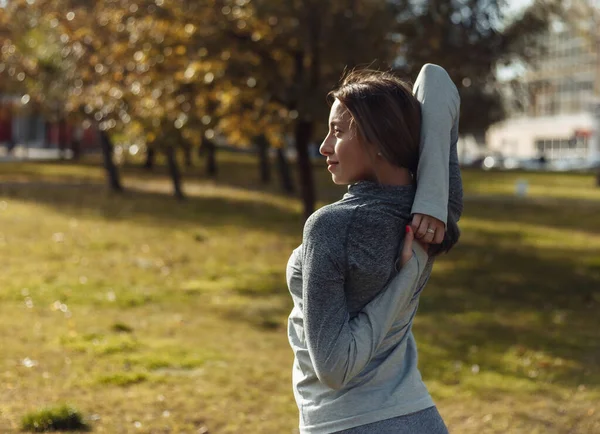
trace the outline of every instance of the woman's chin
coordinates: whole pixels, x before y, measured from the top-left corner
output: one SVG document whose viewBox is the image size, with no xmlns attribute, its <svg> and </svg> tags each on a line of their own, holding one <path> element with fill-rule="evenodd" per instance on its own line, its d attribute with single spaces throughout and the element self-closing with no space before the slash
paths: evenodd
<svg viewBox="0 0 600 434">
<path fill-rule="evenodd" d="M 342 179 L 334 174 L 332 174 L 332 180 L 334 184 L 339 185 L 348 185 L 349 183 L 347 180 L 343 179 Z"/>
</svg>

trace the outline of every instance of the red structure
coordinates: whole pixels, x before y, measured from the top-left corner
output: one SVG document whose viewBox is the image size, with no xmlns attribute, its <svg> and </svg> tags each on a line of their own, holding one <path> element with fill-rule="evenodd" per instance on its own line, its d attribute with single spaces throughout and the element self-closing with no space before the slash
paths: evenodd
<svg viewBox="0 0 600 434">
<path fill-rule="evenodd" d="M 55 122 L 46 121 L 39 113 L 18 109 L 19 97 L 9 97 L 0 95 L 0 145 L 4 145 L 11 149 L 18 144 L 31 148 L 54 149 L 71 149 L 75 152 L 87 152 L 101 149 L 97 130 L 92 127 L 84 127 L 80 122 L 76 123 L 66 120 Z"/>
</svg>

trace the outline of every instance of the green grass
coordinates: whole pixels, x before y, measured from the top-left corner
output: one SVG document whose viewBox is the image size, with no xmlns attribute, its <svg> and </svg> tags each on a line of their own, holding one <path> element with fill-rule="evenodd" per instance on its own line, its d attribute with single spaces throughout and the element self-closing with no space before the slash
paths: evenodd
<svg viewBox="0 0 600 434">
<path fill-rule="evenodd" d="M 504 172 L 494 171 L 482 176 L 480 171 L 471 169 L 463 171 L 463 180 L 467 191 L 472 194 L 491 195 L 514 195 L 516 183 L 520 181 L 526 181 L 528 185 L 528 192 L 530 196 L 542 198 L 563 199 L 575 199 L 600 200 L 600 189 L 595 187 L 595 177 L 588 173 L 556 173 L 509 171 Z"/>
<path fill-rule="evenodd" d="M 0 297 L 0 433 L 17 433 L 25 414 L 45 406 L 71 402 L 89 417 L 94 432 L 128 432 L 293 433 L 298 421 L 290 383 L 292 355 L 286 339 L 286 318 L 292 305 L 285 283 L 285 267 L 289 254 L 301 241 L 302 219 L 299 201 L 281 194 L 276 182 L 265 188 L 257 181 L 258 170 L 252 157 L 220 155 L 221 173 L 218 182 L 203 180 L 201 168 L 186 171 L 187 202 L 179 202 L 169 196 L 170 186 L 161 166 L 152 175 L 134 167 L 125 168 L 126 195 L 114 196 L 105 189 L 102 169 L 94 163 L 13 163 L 0 166 L 0 259 L 3 264 Z M 593 175 L 483 172 L 464 171 L 466 201 L 461 244 L 438 261 L 422 299 L 414 330 L 419 347 L 421 372 L 452 433 L 587 433 L 600 431 L 600 349 L 598 342 L 600 291 L 600 189 L 594 188 Z M 315 172 L 321 204 L 338 199 L 345 189 L 331 185 L 325 170 Z M 531 197 L 518 199 L 513 193 L 517 179 L 528 179 Z"/>
<path fill-rule="evenodd" d="M 46 408 L 28 414 L 23 417 L 22 424 L 22 430 L 36 432 L 63 431 L 87 431 L 89 427 L 84 421 L 82 416 L 78 410 L 70 406 L 64 404 L 59 406 Z"/>
</svg>

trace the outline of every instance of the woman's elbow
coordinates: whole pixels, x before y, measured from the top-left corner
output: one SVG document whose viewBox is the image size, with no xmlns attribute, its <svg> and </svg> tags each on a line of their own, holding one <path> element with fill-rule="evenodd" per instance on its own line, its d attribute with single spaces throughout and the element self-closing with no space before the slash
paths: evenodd
<svg viewBox="0 0 600 434">
<path fill-rule="evenodd" d="M 448 73 L 444 68 L 440 66 L 435 64 L 427 63 L 422 68 L 421 72 L 426 78 L 431 80 L 438 85 L 442 84 L 449 85 L 455 89 L 457 89 L 453 82 Z"/>
</svg>

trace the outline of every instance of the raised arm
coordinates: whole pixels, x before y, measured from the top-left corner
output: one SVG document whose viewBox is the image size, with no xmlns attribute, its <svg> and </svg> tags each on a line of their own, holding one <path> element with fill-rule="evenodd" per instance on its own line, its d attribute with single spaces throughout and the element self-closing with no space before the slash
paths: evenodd
<svg viewBox="0 0 600 434">
<path fill-rule="evenodd" d="M 427 255 L 421 247 L 415 244 L 413 248 L 414 255 L 381 293 L 373 300 L 355 317 L 351 319 L 348 311 L 344 289 L 345 263 L 345 252 L 343 247 L 344 233 L 337 233 L 340 226 L 323 215 L 314 216 L 306 222 L 302 254 L 303 306 L 305 338 L 310 357 L 319 380 L 330 388 L 340 389 L 362 371 L 376 354 L 378 348 L 393 325 L 409 307 L 418 282 L 427 261 Z M 334 239 L 340 240 L 339 245 L 327 241 Z"/>
<path fill-rule="evenodd" d="M 417 191 L 412 210 L 412 214 L 420 214 L 432 216 L 446 224 L 448 217 L 449 204 L 452 217 L 458 219 L 462 211 L 462 186 L 456 145 L 458 140 L 458 125 L 460 106 L 460 98 L 456 87 L 445 70 L 439 66 L 431 64 L 425 64 L 421 70 L 414 85 L 413 92 L 422 105 L 422 120 L 419 163 L 417 171 Z"/>
</svg>

